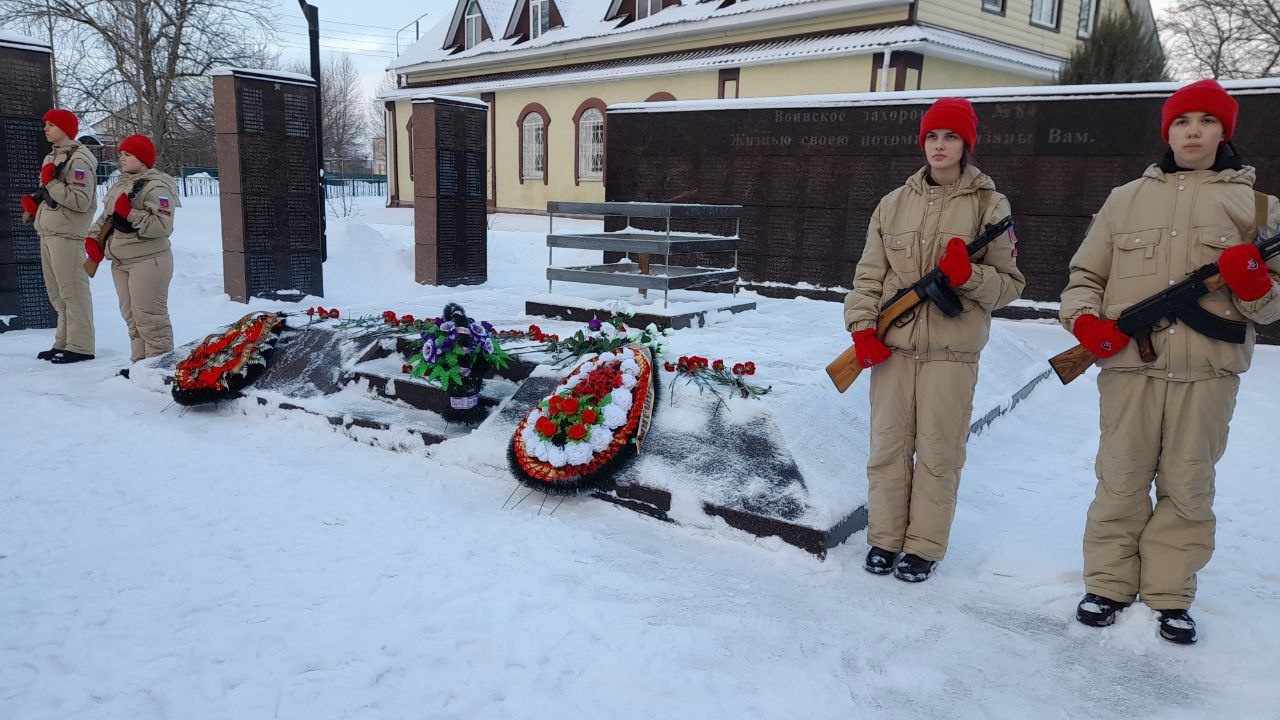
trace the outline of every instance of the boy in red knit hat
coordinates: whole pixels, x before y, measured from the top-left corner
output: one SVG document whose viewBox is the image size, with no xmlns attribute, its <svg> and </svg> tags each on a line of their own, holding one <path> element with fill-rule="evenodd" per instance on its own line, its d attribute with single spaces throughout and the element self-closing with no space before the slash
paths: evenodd
<svg viewBox="0 0 1280 720">
<path fill-rule="evenodd" d="M 993 180 L 968 161 L 978 140 L 976 112 L 966 99 L 942 97 L 922 117 L 919 140 L 926 164 L 880 201 L 871 218 L 866 242 L 844 310 L 845 327 L 852 334 L 858 363 L 871 370 L 871 449 L 868 464 L 868 554 L 863 568 L 874 574 L 893 574 L 902 581 L 919 582 L 928 579 L 947 549 L 970 421 L 979 355 L 987 342 L 991 313 L 1018 298 L 1026 282 L 1016 266 L 1013 233 L 1002 234 L 974 259 L 968 255 L 967 240 L 1011 214 L 1008 200 L 996 190 Z M 878 333 L 877 319 L 886 300 L 937 267 L 957 297 L 960 313 L 950 317 L 932 302 L 920 307 L 910 321 Z"/>
<path fill-rule="evenodd" d="M 59 318 L 52 348 L 37 353 L 37 358 L 59 364 L 94 359 L 95 341 L 92 302 L 88 277 L 82 267 L 84 256 L 80 240 L 91 222 L 96 205 L 96 176 L 97 160 L 89 150 L 76 141 L 80 123 L 74 114 L 64 109 L 51 109 L 43 116 L 45 137 L 54 147 L 44 159 L 37 194 L 22 197 L 23 219 L 32 222 L 40 239 L 42 273 L 48 297 Z"/>
<path fill-rule="evenodd" d="M 1161 133 L 1169 148 L 1140 178 L 1112 191 L 1071 262 L 1071 278 L 1061 297 L 1061 321 L 1100 361 L 1101 437 L 1096 466 L 1097 489 L 1088 513 L 1084 538 L 1085 595 L 1077 607 L 1077 620 L 1093 627 L 1111 625 L 1116 613 L 1138 598 L 1159 613 L 1159 633 L 1169 641 L 1187 645 L 1197 640 L 1196 625 L 1188 611 L 1195 597 L 1197 572 L 1209 562 L 1214 544 L 1214 466 L 1224 452 L 1241 373 L 1249 368 L 1254 342 L 1252 322 L 1242 344 L 1213 339 L 1179 322 L 1150 335 L 1158 359 L 1144 363 L 1130 337 L 1116 330 L 1116 319 L 1124 308 L 1159 292 L 1205 264 L 1217 262 L 1225 286 L 1200 300 L 1202 308 L 1224 320 L 1270 323 L 1280 320 L 1279 260 L 1267 267 L 1253 241 L 1280 226 L 1280 201 L 1253 191 L 1255 168 L 1243 165 L 1230 143 L 1237 122 L 1238 104 L 1216 80 L 1203 80 L 1176 91 L 1163 105 Z M 1157 499 L 1153 509 L 1149 491 L 1154 481 Z"/>
</svg>

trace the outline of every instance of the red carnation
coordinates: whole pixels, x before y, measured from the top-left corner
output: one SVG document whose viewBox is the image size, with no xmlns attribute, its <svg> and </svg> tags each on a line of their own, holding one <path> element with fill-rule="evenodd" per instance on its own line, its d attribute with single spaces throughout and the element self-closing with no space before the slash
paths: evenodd
<svg viewBox="0 0 1280 720">
<path fill-rule="evenodd" d="M 322 306 L 317 306 L 315 309 L 318 314 L 323 318 L 328 315 L 328 311 Z"/>
<path fill-rule="evenodd" d="M 569 397 L 561 400 L 560 405 L 561 412 L 572 415 L 577 412 L 579 408 L 579 400 L 575 397 Z"/>
<path fill-rule="evenodd" d="M 567 434 L 570 439 L 575 440 L 581 440 L 586 437 L 587 430 L 586 426 L 581 423 L 575 423 L 568 429 Z"/>
<path fill-rule="evenodd" d="M 387 324 L 397 324 L 397 317 L 393 311 L 387 310 L 382 313 L 382 317 Z"/>
<path fill-rule="evenodd" d="M 739 375 L 743 374 L 744 370 L 744 366 L 740 363 L 736 363 L 732 368 L 732 374 Z"/>
<path fill-rule="evenodd" d="M 411 366 L 407 364 L 403 364 L 402 367 L 402 373 L 409 373 L 413 370 Z"/>
<path fill-rule="evenodd" d="M 712 364 L 713 369 L 717 371 L 722 371 L 726 365 L 722 359 L 718 359 Z"/>
<path fill-rule="evenodd" d="M 339 312 L 336 308 L 330 310 L 328 316 L 333 319 L 339 318 Z"/>
<path fill-rule="evenodd" d="M 664 362 L 664 369 L 668 372 L 674 372 L 676 369 L 674 365 L 669 361 Z"/>
<path fill-rule="evenodd" d="M 551 438 L 556 434 L 558 427 L 555 422 L 544 416 L 540 418 L 535 425 L 535 430 L 546 438 Z"/>
<path fill-rule="evenodd" d="M 410 314 L 405 314 L 400 320 L 401 324 L 411 325 L 415 323 L 415 318 Z"/>
<path fill-rule="evenodd" d="M 582 417 L 582 422 L 587 425 L 592 425 L 596 423 L 598 418 L 597 413 L 591 409 L 583 410 Z"/>
<path fill-rule="evenodd" d="M 549 400 L 549 411 L 553 414 L 561 413 L 561 397 L 558 395 L 552 395 Z"/>
<path fill-rule="evenodd" d="M 753 361 L 747 361 L 744 365 L 745 374 L 750 375 L 755 375 L 756 367 Z"/>
<path fill-rule="evenodd" d="M 309 307 L 305 313 L 309 316 L 314 316 L 316 311 L 317 310 L 313 307 Z"/>
</svg>

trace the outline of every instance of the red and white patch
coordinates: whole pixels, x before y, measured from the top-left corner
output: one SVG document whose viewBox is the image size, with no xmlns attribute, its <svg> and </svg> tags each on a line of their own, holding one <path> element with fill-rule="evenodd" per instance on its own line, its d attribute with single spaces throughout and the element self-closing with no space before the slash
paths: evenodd
<svg viewBox="0 0 1280 720">
<path fill-rule="evenodd" d="M 159 206 L 166 209 L 170 207 L 170 198 L 163 196 L 158 197 Z"/>
<path fill-rule="evenodd" d="M 1009 228 L 1008 233 L 1011 246 L 1011 257 L 1016 259 L 1018 256 L 1017 243 L 1018 245 L 1018 239 L 1013 228 Z"/>
<path fill-rule="evenodd" d="M 76 187 L 85 187 L 86 171 L 83 169 L 78 168 L 74 169 L 72 185 Z"/>
<path fill-rule="evenodd" d="M 1260 269 L 1260 266 L 1256 259 L 1250 258 L 1246 266 L 1249 271 L 1256 271 Z"/>
</svg>

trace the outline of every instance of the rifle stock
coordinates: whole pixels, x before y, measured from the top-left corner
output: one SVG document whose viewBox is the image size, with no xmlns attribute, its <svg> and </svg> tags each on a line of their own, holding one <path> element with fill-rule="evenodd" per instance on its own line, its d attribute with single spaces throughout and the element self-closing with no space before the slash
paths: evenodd
<svg viewBox="0 0 1280 720">
<path fill-rule="evenodd" d="M 105 252 L 106 244 L 114 229 L 110 222 L 104 222 L 98 233 L 96 243 L 100 252 Z M 87 257 L 83 266 L 90 279 L 94 277 L 99 266 L 99 263 Z"/>
<path fill-rule="evenodd" d="M 844 393 L 853 383 L 864 369 L 857 360 L 855 347 L 851 345 L 826 367 L 826 371 L 839 392 Z M 919 306 L 925 299 L 915 290 L 911 290 L 903 295 L 883 310 L 877 320 L 877 337 L 883 340 L 888 330 L 897 319 Z"/>
<path fill-rule="evenodd" d="M 1077 345 L 1051 358 L 1049 362 L 1056 374 L 1064 385 L 1068 384 L 1080 376 L 1090 367 L 1096 363 L 1099 358 L 1081 345 Z"/>
</svg>

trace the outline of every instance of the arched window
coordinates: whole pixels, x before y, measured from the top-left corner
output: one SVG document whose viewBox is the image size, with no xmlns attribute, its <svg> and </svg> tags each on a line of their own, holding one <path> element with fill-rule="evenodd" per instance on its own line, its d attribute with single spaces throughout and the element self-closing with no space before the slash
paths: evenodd
<svg viewBox="0 0 1280 720">
<path fill-rule="evenodd" d="M 546 124 L 539 113 L 530 112 L 522 122 L 522 179 L 527 180 L 545 180 L 546 139 Z"/>
<path fill-rule="evenodd" d="M 472 0 L 467 6 L 464 19 L 465 29 L 465 48 L 470 49 L 479 43 L 482 38 L 482 28 L 483 18 L 478 0 Z"/>
<path fill-rule="evenodd" d="M 604 116 L 600 109 L 592 107 L 583 112 L 578 119 L 578 165 L 579 179 L 585 181 L 603 181 L 605 139 Z"/>
</svg>

